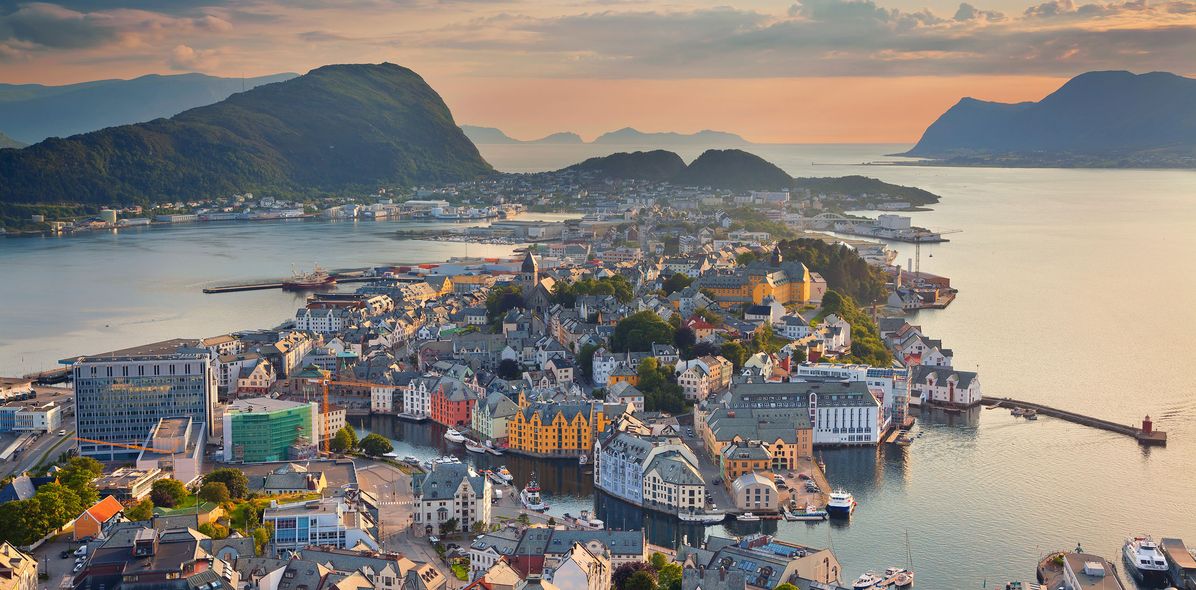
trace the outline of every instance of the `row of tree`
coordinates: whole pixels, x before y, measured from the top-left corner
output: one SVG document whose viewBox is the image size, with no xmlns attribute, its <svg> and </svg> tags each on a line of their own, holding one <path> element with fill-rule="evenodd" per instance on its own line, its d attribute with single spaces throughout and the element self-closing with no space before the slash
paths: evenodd
<svg viewBox="0 0 1196 590">
<path fill-rule="evenodd" d="M 103 471 L 102 465 L 93 458 L 76 457 L 69 460 L 58 473 L 55 481 L 40 486 L 31 498 L 0 504 L 0 539 L 18 545 L 28 545 L 69 523 L 98 501 L 98 492 L 92 483 Z"/>
<path fill-rule="evenodd" d="M 389 440 L 376 433 L 372 433 L 359 440 L 356 430 L 350 425 L 346 425 L 337 432 L 330 443 L 330 447 L 333 452 L 344 453 L 359 450 L 369 456 L 378 457 L 393 451 L 393 445 Z"/>
</svg>

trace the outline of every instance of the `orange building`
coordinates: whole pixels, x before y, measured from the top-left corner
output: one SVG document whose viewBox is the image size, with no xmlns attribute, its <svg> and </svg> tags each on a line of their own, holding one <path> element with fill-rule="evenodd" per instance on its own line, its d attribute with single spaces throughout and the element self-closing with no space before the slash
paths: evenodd
<svg viewBox="0 0 1196 590">
<path fill-rule="evenodd" d="M 76 541 L 97 537 L 113 523 L 117 521 L 124 508 L 114 496 L 109 495 L 98 502 L 87 510 L 77 518 L 74 524 L 74 537 Z"/>
</svg>

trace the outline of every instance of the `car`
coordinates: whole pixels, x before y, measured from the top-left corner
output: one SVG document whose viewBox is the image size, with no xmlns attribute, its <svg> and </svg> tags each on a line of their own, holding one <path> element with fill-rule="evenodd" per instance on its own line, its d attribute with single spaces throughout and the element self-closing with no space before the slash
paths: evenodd
<svg viewBox="0 0 1196 590">
<path fill-rule="evenodd" d="M 440 542 L 440 539 L 436 536 L 429 536 L 428 539 L 429 542 L 434 545 Z"/>
<path fill-rule="evenodd" d="M 82 562 L 78 562 L 74 567 L 72 571 L 73 573 L 77 573 L 81 571 L 83 568 L 85 564 Z"/>
<path fill-rule="evenodd" d="M 67 432 L 65 429 L 60 429 L 58 432 L 58 436 L 66 436 Z"/>
<path fill-rule="evenodd" d="M 79 556 L 85 556 L 87 553 L 87 549 L 88 549 L 87 545 L 82 545 L 75 550 L 73 554 L 78 557 Z"/>
<path fill-rule="evenodd" d="M 456 549 L 460 548 L 459 544 L 453 543 L 449 543 L 446 545 L 447 549 Z"/>
</svg>

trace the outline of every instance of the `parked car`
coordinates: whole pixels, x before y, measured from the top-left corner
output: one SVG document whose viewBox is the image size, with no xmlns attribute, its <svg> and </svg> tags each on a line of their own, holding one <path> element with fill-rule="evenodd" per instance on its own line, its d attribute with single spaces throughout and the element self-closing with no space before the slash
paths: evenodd
<svg viewBox="0 0 1196 590">
<path fill-rule="evenodd" d="M 84 556 L 87 554 L 88 546 L 86 545 L 82 545 L 74 551 L 74 556 Z"/>
<path fill-rule="evenodd" d="M 82 562 L 78 562 L 74 567 L 72 571 L 73 573 L 77 573 L 81 571 L 83 568 L 85 564 Z"/>
</svg>

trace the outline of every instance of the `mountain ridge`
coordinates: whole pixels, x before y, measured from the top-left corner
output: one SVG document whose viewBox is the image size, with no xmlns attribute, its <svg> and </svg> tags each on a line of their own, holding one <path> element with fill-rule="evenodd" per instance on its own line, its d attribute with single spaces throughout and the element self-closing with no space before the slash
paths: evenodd
<svg viewBox="0 0 1196 590">
<path fill-rule="evenodd" d="M 642 132 L 631 127 L 627 127 L 604 133 L 588 143 L 574 132 L 558 132 L 535 140 L 521 140 L 510 137 L 499 128 L 469 125 L 461 125 L 462 129 L 471 140 L 480 145 L 565 143 L 572 144 L 646 146 L 678 147 L 683 146 L 744 146 L 753 144 L 736 134 L 722 131 L 704 130 L 689 134 L 670 132 Z"/>
</svg>

